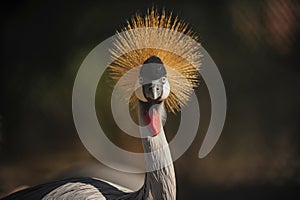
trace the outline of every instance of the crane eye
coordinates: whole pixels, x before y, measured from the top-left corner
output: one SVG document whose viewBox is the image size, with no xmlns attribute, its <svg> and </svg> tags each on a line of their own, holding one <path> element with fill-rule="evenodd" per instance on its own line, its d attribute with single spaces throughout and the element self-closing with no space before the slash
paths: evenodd
<svg viewBox="0 0 300 200">
<path fill-rule="evenodd" d="M 139 79 L 139 83 L 142 84 L 143 82 L 143 77 L 140 76 Z"/>
<path fill-rule="evenodd" d="M 161 80 L 164 85 L 166 82 L 166 77 L 162 77 L 162 79 Z"/>
</svg>

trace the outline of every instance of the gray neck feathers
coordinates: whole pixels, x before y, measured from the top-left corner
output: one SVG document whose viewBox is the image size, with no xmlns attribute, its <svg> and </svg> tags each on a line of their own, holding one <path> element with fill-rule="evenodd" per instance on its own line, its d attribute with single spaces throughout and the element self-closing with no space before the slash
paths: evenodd
<svg viewBox="0 0 300 200">
<path fill-rule="evenodd" d="M 176 199 L 176 185 L 175 174 L 172 160 L 170 152 L 166 138 L 163 129 L 157 136 L 153 137 L 150 136 L 142 139 L 144 150 L 146 154 L 145 158 L 146 162 L 147 171 L 145 175 L 145 179 L 143 187 L 135 194 L 138 196 L 143 198 L 140 199 L 145 199 L 149 200 L 151 199 L 168 200 L 172 200 Z M 140 101 L 139 106 L 139 119 L 141 125 L 145 125 L 144 117 L 144 113 L 146 109 Z M 161 115 L 161 119 L 164 120 L 165 116 L 164 104 L 162 103 L 158 105 L 157 109 Z M 141 129 L 141 131 L 145 131 L 145 129 Z M 142 136 L 146 134 L 141 133 Z"/>
</svg>

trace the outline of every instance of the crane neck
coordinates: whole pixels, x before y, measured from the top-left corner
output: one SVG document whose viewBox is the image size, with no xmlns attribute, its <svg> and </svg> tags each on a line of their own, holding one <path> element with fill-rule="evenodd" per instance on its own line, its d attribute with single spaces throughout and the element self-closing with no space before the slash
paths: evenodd
<svg viewBox="0 0 300 200">
<path fill-rule="evenodd" d="M 145 155 L 147 172 L 146 173 L 143 187 L 137 192 L 145 198 L 142 198 L 148 200 L 152 199 L 169 200 L 176 200 L 176 184 L 175 175 L 172 158 L 163 128 L 162 128 L 158 135 L 152 136 L 148 136 L 151 132 L 150 128 L 144 127 L 147 125 L 144 116 L 145 112 L 148 112 L 149 106 L 142 102 L 139 102 L 139 118 L 140 124 L 145 128 L 141 128 L 141 134 L 143 137 L 142 139 Z M 165 113 L 164 104 L 162 101 L 160 104 L 156 104 L 156 109 L 160 115 L 161 125 L 165 118 Z"/>
</svg>

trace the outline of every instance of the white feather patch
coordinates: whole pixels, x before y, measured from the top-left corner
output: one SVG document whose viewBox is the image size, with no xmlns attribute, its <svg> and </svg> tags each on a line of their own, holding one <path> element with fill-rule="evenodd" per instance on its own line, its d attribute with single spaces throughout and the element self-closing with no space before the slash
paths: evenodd
<svg viewBox="0 0 300 200">
<path fill-rule="evenodd" d="M 135 94 L 138 99 L 144 102 L 147 102 L 147 100 L 144 96 L 143 92 L 142 85 L 137 82 L 135 86 Z"/>
<path fill-rule="evenodd" d="M 76 183 L 68 183 L 61 186 L 52 191 L 45 196 L 42 200 L 82 200 L 86 199 L 91 200 L 106 200 L 106 199 L 98 189 L 93 186 L 92 185 L 78 182 Z"/>
<path fill-rule="evenodd" d="M 163 93 L 160 99 L 163 100 L 164 100 L 169 96 L 170 92 L 170 85 L 167 79 L 166 82 L 163 86 Z"/>
</svg>

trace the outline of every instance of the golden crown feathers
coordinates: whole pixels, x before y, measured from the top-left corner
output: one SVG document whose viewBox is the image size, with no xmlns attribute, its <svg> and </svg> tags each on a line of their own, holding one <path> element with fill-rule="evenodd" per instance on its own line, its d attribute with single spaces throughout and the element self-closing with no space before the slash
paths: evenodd
<svg viewBox="0 0 300 200">
<path fill-rule="evenodd" d="M 148 10 L 145 16 L 138 14 L 132 17 L 130 21 L 127 21 L 127 26 L 119 32 L 117 31 L 116 37 L 114 41 L 113 47 L 110 51 L 113 62 L 110 64 L 109 69 L 110 76 L 113 80 L 120 81 L 119 86 L 125 93 L 131 95 L 126 97 L 131 105 L 136 105 L 137 98 L 133 93 L 135 85 L 139 75 L 139 68 L 150 56 L 156 56 L 160 58 L 166 68 L 171 91 L 169 96 L 165 101 L 165 105 L 168 111 L 172 112 L 179 111 L 182 106 L 188 101 L 194 87 L 198 86 L 199 80 L 199 70 L 201 62 L 201 54 L 199 50 L 200 43 L 196 42 L 198 38 L 188 25 L 177 17 L 173 17 L 172 13 L 167 14 L 165 10 L 160 13 L 154 8 Z M 183 33 L 186 37 L 181 37 Z M 121 78 L 126 74 L 126 78 Z M 174 34 L 176 32 L 181 34 Z"/>
</svg>

